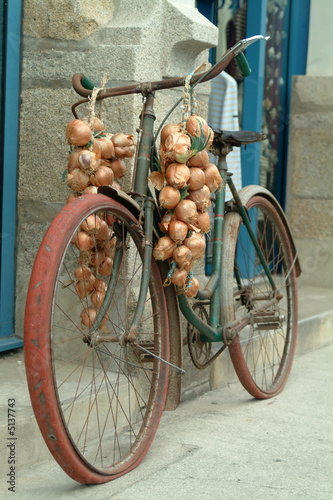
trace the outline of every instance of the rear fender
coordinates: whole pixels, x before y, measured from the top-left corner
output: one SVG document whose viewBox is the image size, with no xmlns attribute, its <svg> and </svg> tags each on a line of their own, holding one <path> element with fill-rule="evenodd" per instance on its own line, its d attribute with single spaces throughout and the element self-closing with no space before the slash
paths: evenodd
<svg viewBox="0 0 333 500">
<path fill-rule="evenodd" d="M 281 206 L 271 192 L 264 188 L 260 186 L 254 185 L 250 185 L 241 189 L 238 193 L 243 205 L 246 205 L 251 198 L 256 195 L 260 195 L 266 198 L 273 204 L 277 211 L 283 223 L 288 235 L 294 259 L 296 257 L 295 265 L 296 275 L 298 278 L 301 273 L 301 268 L 298 256 L 296 258 L 297 252 L 296 247 L 294 242 L 290 228 L 284 212 Z"/>
</svg>

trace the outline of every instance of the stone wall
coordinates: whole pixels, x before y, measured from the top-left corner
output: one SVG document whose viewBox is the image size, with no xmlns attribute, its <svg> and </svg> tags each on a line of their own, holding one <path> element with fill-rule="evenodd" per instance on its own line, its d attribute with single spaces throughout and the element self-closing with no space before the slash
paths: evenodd
<svg viewBox="0 0 333 500">
<path fill-rule="evenodd" d="M 127 0 L 101 0 L 97 3 L 86 0 L 25 0 L 23 15 L 23 37 L 18 200 L 17 247 L 16 321 L 15 334 L 19 337 L 23 336 L 24 309 L 28 284 L 35 256 L 45 231 L 56 214 L 66 201 L 69 191 L 62 178 L 68 152 L 65 137 L 66 124 L 72 119 L 71 106 L 79 98 L 71 88 L 71 76 L 77 72 L 83 73 L 98 84 L 106 72 L 108 76 L 107 87 L 185 75 L 196 65 L 208 58 L 208 48 L 217 43 L 217 29 L 194 8 L 194 0 L 142 0 L 138 3 Z M 141 103 L 141 96 L 127 96 L 103 102 L 103 120 L 112 132 L 123 132 L 135 134 Z M 160 92 L 156 97 L 157 125 L 182 94 L 182 89 Z M 205 115 L 207 111 L 209 84 L 203 84 L 198 94 L 199 113 Z M 179 107 L 170 117 L 169 121 L 179 120 L 182 114 Z M 123 184 L 124 189 L 130 186 L 129 175 Z"/>
<path fill-rule="evenodd" d="M 286 209 L 298 250 L 302 269 L 301 282 L 311 285 L 333 288 L 333 178 L 332 174 L 333 156 L 333 98 L 332 93 L 333 77 L 294 76 L 292 87 L 288 157 L 287 204 Z"/>
</svg>

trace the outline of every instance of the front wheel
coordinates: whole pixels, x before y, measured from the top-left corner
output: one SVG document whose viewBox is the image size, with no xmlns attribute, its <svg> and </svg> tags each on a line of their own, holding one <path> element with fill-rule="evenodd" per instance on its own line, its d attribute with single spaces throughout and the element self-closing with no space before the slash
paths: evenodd
<svg viewBox="0 0 333 500">
<path fill-rule="evenodd" d="M 168 316 L 161 278 L 156 263 L 152 260 L 149 287 L 144 310 L 134 342 L 125 342 L 137 304 L 143 267 L 142 237 L 138 223 L 132 214 L 120 204 L 100 194 L 81 197 L 67 205 L 54 220 L 44 238 L 34 265 L 27 299 L 25 323 L 25 354 L 28 383 L 34 412 L 44 438 L 51 452 L 62 468 L 74 479 L 82 483 L 102 483 L 120 476 L 136 467 L 145 455 L 154 437 L 164 406 L 168 380 L 168 365 L 162 361 L 169 359 Z"/>
<path fill-rule="evenodd" d="M 225 224 L 225 237 L 223 255 L 224 278 L 222 282 L 222 307 L 223 325 L 247 314 L 250 318 L 250 323 L 240 331 L 229 347 L 230 356 L 237 374 L 243 386 L 254 398 L 263 399 L 273 397 L 281 391 L 286 382 L 290 372 L 294 355 L 297 335 L 297 290 L 295 266 L 293 266 L 293 255 L 286 229 L 273 203 L 265 196 L 255 195 L 246 204 L 252 227 L 277 289 L 283 298 L 263 311 L 261 306 L 272 297 L 272 288 L 248 233 L 238 213 L 227 214 Z"/>
</svg>

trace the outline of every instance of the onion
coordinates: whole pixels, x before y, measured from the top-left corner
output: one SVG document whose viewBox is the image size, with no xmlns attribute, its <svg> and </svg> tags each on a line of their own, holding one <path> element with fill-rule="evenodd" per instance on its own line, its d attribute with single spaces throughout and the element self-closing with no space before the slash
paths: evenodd
<svg viewBox="0 0 333 500">
<path fill-rule="evenodd" d="M 99 118 L 95 117 L 94 119 L 93 128 L 94 131 L 101 132 L 101 131 L 105 130 L 105 128 L 102 122 Z M 89 117 L 85 117 L 81 120 L 89 124 L 90 120 L 90 118 Z"/>
<path fill-rule="evenodd" d="M 185 239 L 184 244 L 186 246 L 191 250 L 193 260 L 197 260 L 203 258 L 205 253 L 206 244 L 205 237 L 202 233 L 192 232 L 191 236 L 190 237 Z"/>
<path fill-rule="evenodd" d="M 97 313 L 96 309 L 92 307 L 88 307 L 81 312 L 81 321 L 84 326 L 88 327 L 92 327 L 97 315 Z"/>
<path fill-rule="evenodd" d="M 161 207 L 169 210 L 175 208 L 178 204 L 180 201 L 180 194 L 179 190 L 171 186 L 164 186 L 160 192 L 159 198 L 159 202 Z"/>
<path fill-rule="evenodd" d="M 79 157 L 82 152 L 83 151 L 87 151 L 87 150 L 80 148 L 75 148 L 70 154 L 68 158 L 68 171 L 70 172 L 75 168 L 79 168 L 80 166 L 79 161 Z"/>
<path fill-rule="evenodd" d="M 165 260 L 172 257 L 173 253 L 174 249 L 175 251 L 176 246 L 175 242 L 168 236 L 162 236 L 158 241 L 154 249 L 153 254 L 154 258 L 157 260 Z"/>
<path fill-rule="evenodd" d="M 92 274 L 88 279 L 80 280 L 75 284 L 75 288 L 78 295 L 81 298 L 87 297 L 92 291 L 94 287 L 95 278 Z"/>
<path fill-rule="evenodd" d="M 182 144 L 175 144 L 172 150 L 173 151 L 168 152 L 168 155 L 171 160 L 180 163 L 186 163 L 190 157 L 190 151 L 187 147 Z"/>
<path fill-rule="evenodd" d="M 67 174 L 67 184 L 70 188 L 71 189 L 76 192 L 83 191 L 89 184 L 90 183 L 89 176 L 80 169 L 76 168 L 71 171 L 71 173 Z"/>
<path fill-rule="evenodd" d="M 166 157 L 176 162 L 181 163 L 186 163 L 190 156 L 191 146 L 191 139 L 187 134 L 183 133 L 173 133 L 166 138 L 165 143 L 166 153 Z"/>
<path fill-rule="evenodd" d="M 189 187 L 190 190 L 194 190 L 201 189 L 205 184 L 205 176 L 204 171 L 200 168 L 194 167 L 189 168 L 190 172 Z"/>
<path fill-rule="evenodd" d="M 166 170 L 168 166 L 172 163 L 173 163 L 173 161 L 166 158 L 165 155 L 166 153 L 164 149 L 164 152 L 162 147 L 160 150 L 160 162 L 161 166 L 162 174 L 165 175 Z"/>
<path fill-rule="evenodd" d="M 94 171 L 90 177 L 90 181 L 94 186 L 98 187 L 104 185 L 111 185 L 114 179 L 114 177 L 113 170 L 104 165 L 100 166 Z"/>
<path fill-rule="evenodd" d="M 170 224 L 173 219 L 175 219 L 175 216 L 170 212 L 165 213 L 162 218 L 160 223 L 158 223 L 159 227 L 162 232 L 166 234 L 168 233 Z"/>
<path fill-rule="evenodd" d="M 169 229 L 169 235 L 172 240 L 178 245 L 182 244 L 182 243 L 186 237 L 188 232 L 188 227 L 186 223 L 182 221 L 177 220 L 173 220 L 170 222 Z"/>
<path fill-rule="evenodd" d="M 202 150 L 195 155 L 190 158 L 188 162 L 190 166 L 195 167 L 201 168 L 203 169 L 207 167 L 209 163 L 209 158 L 208 154 L 206 150 Z"/>
<path fill-rule="evenodd" d="M 170 135 L 175 133 L 179 133 L 183 132 L 183 129 L 181 123 L 177 123 L 179 124 L 169 124 L 163 127 L 162 131 L 161 132 L 161 144 L 164 145 L 166 138 Z"/>
<path fill-rule="evenodd" d="M 214 192 L 221 187 L 222 183 L 222 178 L 216 165 L 212 164 L 209 164 L 207 168 L 204 170 L 205 178 L 205 183 L 208 187 L 210 191 L 210 192 Z"/>
<path fill-rule="evenodd" d="M 71 120 L 67 126 L 66 135 L 68 143 L 77 146 L 83 146 L 87 144 L 92 138 L 92 131 L 87 123 L 83 121 L 78 119 L 73 119 L 75 120 Z"/>
<path fill-rule="evenodd" d="M 134 146 L 133 135 L 129 135 L 122 133 L 118 133 L 114 135 L 113 135 L 111 139 L 115 147 L 120 147 L 120 148 Z"/>
<path fill-rule="evenodd" d="M 106 276 L 110 276 L 112 271 L 113 262 L 111 258 L 110 257 L 106 257 L 103 261 L 101 265 L 98 267 L 98 271 L 101 275 Z"/>
<path fill-rule="evenodd" d="M 77 247 L 80 251 L 84 251 L 91 250 L 94 246 L 94 242 L 92 238 L 85 232 L 83 231 L 78 231 L 80 232 L 76 232 L 74 236 L 72 241 Z"/>
<path fill-rule="evenodd" d="M 89 151 L 90 151 L 95 154 L 96 159 L 101 159 L 101 150 L 99 146 L 96 141 L 96 139 L 94 139 L 91 146 L 89 147 Z"/>
<path fill-rule="evenodd" d="M 160 190 L 163 188 L 164 182 L 164 177 L 162 173 L 161 172 L 157 172 L 153 171 L 148 177 L 152 183 L 155 189 Z"/>
<path fill-rule="evenodd" d="M 89 186 L 83 190 L 83 194 L 98 194 L 97 187 L 95 186 Z"/>
<path fill-rule="evenodd" d="M 106 242 L 105 246 L 103 248 L 106 256 L 113 258 L 115 253 L 116 248 L 117 238 L 115 235 L 110 241 Z"/>
<path fill-rule="evenodd" d="M 100 230 L 96 235 L 96 239 L 100 241 L 106 241 L 111 238 L 112 234 L 112 232 L 107 223 L 103 220 L 101 220 L 100 229 Z"/>
<path fill-rule="evenodd" d="M 91 270 L 86 266 L 80 266 L 74 270 L 74 275 L 76 279 L 80 281 L 81 280 L 89 279 L 92 274 Z"/>
<path fill-rule="evenodd" d="M 110 227 L 112 227 L 116 220 L 117 220 L 116 216 L 108 213 L 106 215 L 105 213 L 106 221 L 107 225 Z"/>
<path fill-rule="evenodd" d="M 90 291 L 86 289 L 85 284 L 83 281 L 78 281 L 75 285 L 75 289 L 77 294 L 80 299 L 87 297 L 90 293 Z"/>
<path fill-rule="evenodd" d="M 185 295 L 189 298 L 195 297 L 197 294 L 199 290 L 200 286 L 199 281 L 194 277 L 193 277 L 189 288 L 185 289 Z"/>
<path fill-rule="evenodd" d="M 89 174 L 93 172 L 99 165 L 99 160 L 94 153 L 88 150 L 82 150 L 78 158 L 78 162 L 81 169 L 87 173 Z"/>
<path fill-rule="evenodd" d="M 208 209 L 210 205 L 211 207 L 210 192 L 208 186 L 204 185 L 201 189 L 193 191 L 190 190 L 187 198 L 193 201 L 196 205 L 198 210 L 204 211 Z"/>
<path fill-rule="evenodd" d="M 97 233 L 101 230 L 101 219 L 96 215 L 90 215 L 82 222 L 81 227 L 80 225 L 81 230 L 85 231 L 89 234 L 93 235 Z"/>
<path fill-rule="evenodd" d="M 102 263 L 106 256 L 104 249 L 99 248 L 94 251 L 92 251 L 91 258 L 91 262 L 93 266 L 97 266 L 97 267 Z"/>
<path fill-rule="evenodd" d="M 190 269 L 191 265 L 192 254 L 190 249 L 186 246 L 185 245 L 181 245 L 174 250 L 173 255 L 173 260 L 176 262 L 177 266 L 181 269 L 185 268 L 184 269 L 188 271 Z"/>
<path fill-rule="evenodd" d="M 125 158 L 131 158 L 134 156 L 135 148 L 134 146 L 127 146 L 123 147 L 115 147 L 115 154 L 116 158 L 120 159 Z"/>
<path fill-rule="evenodd" d="M 105 297 L 105 293 L 98 291 L 96 291 L 92 293 L 91 298 L 92 305 L 96 307 L 98 310 L 102 305 Z"/>
<path fill-rule="evenodd" d="M 184 222 L 191 224 L 195 224 L 197 221 L 197 211 L 196 204 L 192 201 L 187 198 L 179 202 L 175 209 L 175 214 L 177 218 L 178 219 Z"/>
<path fill-rule="evenodd" d="M 171 277 L 171 282 L 181 288 L 182 288 L 185 286 L 187 278 L 187 271 L 184 269 L 178 269 L 176 268 L 173 273 Z"/>
<path fill-rule="evenodd" d="M 127 170 L 124 162 L 120 160 L 114 160 L 110 162 L 110 166 L 114 174 L 114 178 L 116 179 L 120 179 L 121 178 L 125 175 Z"/>
<path fill-rule="evenodd" d="M 198 212 L 198 217 L 197 226 L 200 230 L 203 233 L 207 233 L 210 229 L 210 218 L 208 212 Z"/>
<path fill-rule="evenodd" d="M 79 194 L 75 192 L 71 192 L 68 196 L 67 201 L 67 203 L 69 203 L 75 199 L 79 196 Z"/>
<path fill-rule="evenodd" d="M 102 280 L 96 278 L 94 285 L 94 289 L 98 292 L 106 293 L 106 292 L 108 288 L 107 284 Z"/>
<path fill-rule="evenodd" d="M 188 181 L 190 177 L 190 171 L 186 164 L 172 163 L 166 169 L 165 177 L 168 184 L 178 189 L 181 189 L 186 186 Z"/>
<path fill-rule="evenodd" d="M 110 159 L 115 157 L 115 151 L 113 143 L 108 135 L 106 137 L 95 139 L 95 144 L 96 142 L 100 150 L 101 158 L 106 159 Z"/>
<path fill-rule="evenodd" d="M 108 159 L 101 159 L 100 162 L 100 166 L 105 166 L 109 168 L 111 168 L 111 164 L 112 160 Z"/>
<path fill-rule="evenodd" d="M 204 136 L 207 141 L 209 134 L 209 128 L 207 122 L 202 118 L 195 114 L 194 114 L 187 120 L 186 125 L 186 129 L 189 134 L 194 137 L 198 136 L 200 138 L 202 134 L 201 129 L 202 126 Z M 200 126 L 201 123 L 201 128 Z"/>
<path fill-rule="evenodd" d="M 96 279 L 94 275 L 92 274 L 89 278 L 82 281 L 84 284 L 87 290 L 90 292 L 93 290 L 95 281 Z"/>
<path fill-rule="evenodd" d="M 111 249 L 115 248 L 117 243 L 117 236 L 113 236 L 111 240 L 108 243 L 108 247 Z"/>
</svg>

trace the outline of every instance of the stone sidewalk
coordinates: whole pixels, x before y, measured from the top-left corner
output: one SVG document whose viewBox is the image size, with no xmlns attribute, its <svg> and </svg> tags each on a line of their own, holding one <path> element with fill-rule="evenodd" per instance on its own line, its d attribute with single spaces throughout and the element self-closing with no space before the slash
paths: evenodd
<svg viewBox="0 0 333 500">
<path fill-rule="evenodd" d="M 285 390 L 281 395 L 267 402 L 258 402 L 251 400 L 238 382 L 226 352 L 214 364 L 211 380 L 220 381 L 221 388 L 208 392 L 212 385 L 206 380 L 200 382 L 200 371 L 186 367 L 187 386 L 182 403 L 175 412 L 165 412 L 152 447 L 143 463 L 129 475 L 105 486 L 84 488 L 77 485 L 62 472 L 49 453 L 38 429 L 28 396 L 22 350 L 0 354 L 1 397 L 0 402 L 0 436 L 1 448 L 0 469 L 1 473 L 0 498 L 6 493 L 7 455 L 7 399 L 15 397 L 17 407 L 17 498 L 88 498 L 93 488 L 95 498 L 135 499 L 220 498 L 265 498 L 269 491 L 269 481 L 274 485 L 269 496 L 273 498 L 310 498 L 324 500 L 332 497 L 328 493 L 328 456 L 321 456 L 320 445 L 325 450 L 325 441 L 333 436 L 328 397 L 333 398 L 328 386 L 333 376 L 329 357 L 332 353 L 333 290 L 302 286 L 299 295 L 299 335 L 294 368 Z M 306 496 L 308 486 L 300 490 L 302 484 L 317 484 L 320 477 L 323 494 Z M 223 485 L 231 483 L 236 486 L 239 478 L 243 489 L 229 495 L 222 490 Z M 187 485 L 188 493 L 180 494 L 183 479 Z M 308 478 L 301 481 L 303 462 Z M 256 485 L 262 486 L 261 496 L 256 495 Z M 297 426 L 302 420 L 305 428 L 301 431 Z M 213 487 L 214 483 L 220 490 L 220 497 Z M 286 481 L 289 497 L 283 490 Z M 292 475 L 296 486 L 292 489 Z M 171 491 L 166 489 L 170 481 Z M 290 468 L 295 459 L 295 468 Z M 206 493 L 200 488 L 204 485 Z M 324 480 L 324 469 L 327 475 Z"/>
<path fill-rule="evenodd" d="M 333 449 L 333 374 L 332 367 L 333 343 L 295 358 L 293 369 L 286 387 L 280 395 L 270 400 L 258 401 L 251 399 L 239 383 L 233 383 L 181 404 L 175 412 L 165 412 L 151 448 L 141 465 L 129 474 L 105 485 L 91 486 L 81 486 L 66 476 L 55 462 L 50 460 L 40 465 L 18 471 L 15 498 L 22 500 L 56 499 L 135 500 L 262 500 L 270 499 L 283 500 L 295 499 L 329 500 L 333 498 L 333 469 L 332 465 Z M 6 490 L 5 480 L 2 476 L 0 498 L 12 498 Z"/>
</svg>

